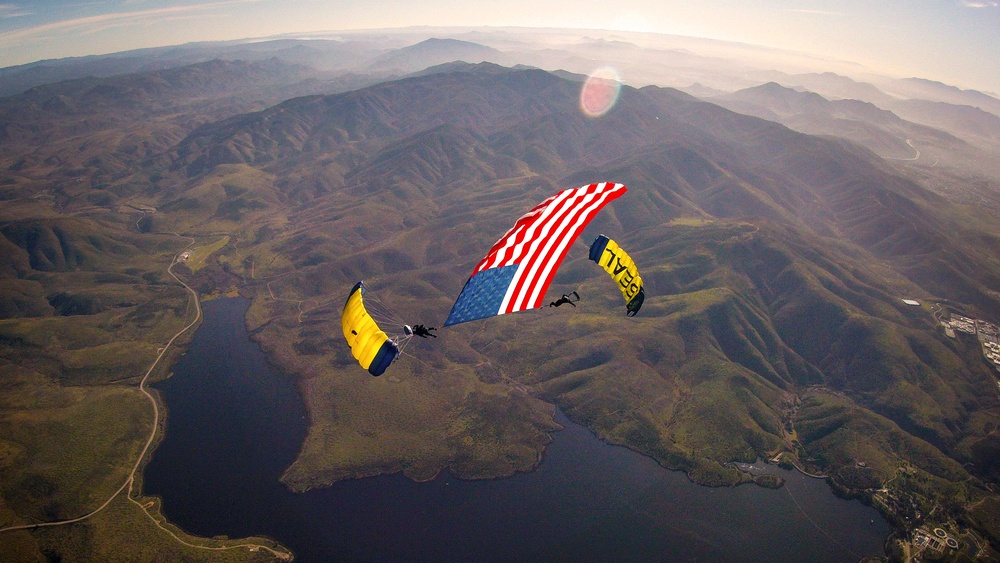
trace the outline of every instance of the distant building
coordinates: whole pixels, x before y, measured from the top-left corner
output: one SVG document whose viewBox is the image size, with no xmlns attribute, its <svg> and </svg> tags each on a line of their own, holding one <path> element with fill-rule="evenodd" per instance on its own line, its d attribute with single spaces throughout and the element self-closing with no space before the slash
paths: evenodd
<svg viewBox="0 0 1000 563">
<path fill-rule="evenodd" d="M 935 559 L 940 558 L 946 549 L 957 550 L 960 546 L 960 542 L 941 528 L 936 528 L 931 532 L 923 528 L 917 528 L 914 535 L 913 544 L 919 551 L 929 550 L 936 553 L 931 557 Z"/>
<path fill-rule="evenodd" d="M 951 315 L 950 324 L 953 329 L 970 334 L 976 334 L 976 324 L 974 319 L 954 314 Z"/>
<path fill-rule="evenodd" d="M 906 305 L 915 306 L 919 306 L 920 304 L 919 302 L 914 300 L 908 299 L 902 299 L 902 300 Z"/>
<path fill-rule="evenodd" d="M 983 352 L 987 359 L 992 362 L 997 369 L 1000 370 L 1000 344 L 994 341 L 983 341 Z"/>
<path fill-rule="evenodd" d="M 1000 330 L 997 326 L 985 321 L 977 320 L 976 322 L 976 326 L 980 339 L 981 340 L 989 342 L 996 342 L 1000 336 Z"/>
</svg>

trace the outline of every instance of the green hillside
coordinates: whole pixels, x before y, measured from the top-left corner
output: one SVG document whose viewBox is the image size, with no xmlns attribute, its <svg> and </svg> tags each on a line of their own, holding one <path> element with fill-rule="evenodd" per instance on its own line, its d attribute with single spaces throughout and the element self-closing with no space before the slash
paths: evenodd
<svg viewBox="0 0 1000 563">
<path fill-rule="evenodd" d="M 911 525 L 887 499 L 910 498 L 926 519 L 976 530 L 996 542 L 1000 407 L 996 375 L 973 336 L 947 337 L 936 319 L 937 309 L 1000 321 L 1000 220 L 947 199 L 906 178 L 866 149 L 840 139 L 810 136 L 664 88 L 625 88 L 615 109 L 595 120 L 578 111 L 579 84 L 544 71 L 460 64 L 339 94 L 304 96 L 261 108 L 232 93 L 258 73 L 279 82 L 280 72 L 224 66 L 216 86 L 191 69 L 161 76 L 156 89 L 134 78 L 111 84 L 135 95 L 103 97 L 105 123 L 82 132 L 90 150 L 115 161 L 58 160 L 80 148 L 81 138 L 65 138 L 66 117 L 41 113 L 36 127 L 59 141 L 42 150 L 27 142 L 2 163 L 0 228 L 0 472 L 0 512 L 6 524 L 74 517 L 119 483 L 148 435 L 137 383 L 169 338 L 194 318 L 194 305 L 166 269 L 185 247 L 192 253 L 173 270 L 203 296 L 236 290 L 253 300 L 246 322 L 271 360 L 298 380 L 312 423 L 300 453 L 282 480 L 295 491 L 321 487 L 351 477 L 399 472 L 422 481 L 448 469 L 463 478 L 501 477 L 536 467 L 555 429 L 554 405 L 610 442 L 639 451 L 707 486 L 734 485 L 756 479 L 730 463 L 764 458 L 828 476 L 836 491 L 874 501 L 904 531 Z M 625 183 L 630 191 L 599 214 L 569 253 L 549 293 L 579 292 L 579 307 L 530 311 L 448 327 L 434 340 L 414 339 L 384 377 L 372 378 L 356 364 L 340 333 L 341 309 L 348 290 L 360 279 L 397 323 L 440 325 L 477 261 L 518 216 L 559 189 L 608 180 Z M 588 244 L 602 231 L 616 239 L 639 264 L 647 297 L 640 316 L 626 319 L 619 291 L 587 257 Z M 115 111 L 136 111 L 158 99 L 178 115 L 138 128 L 160 140 L 140 157 L 124 158 Z M 171 103 L 170 79 L 198 86 L 217 111 Z M 64 439 L 90 445 L 87 456 L 39 455 Z M 72 104 L 101 93 L 88 84 L 59 92 Z M 99 436 L 83 433 L 73 413 L 109 429 Z M 20 534 L 49 547 L 44 533 Z"/>
</svg>

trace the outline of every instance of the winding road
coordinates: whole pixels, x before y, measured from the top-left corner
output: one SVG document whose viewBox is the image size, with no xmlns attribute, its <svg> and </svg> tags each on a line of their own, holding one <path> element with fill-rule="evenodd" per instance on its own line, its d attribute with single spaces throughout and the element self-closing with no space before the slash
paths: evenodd
<svg viewBox="0 0 1000 563">
<path fill-rule="evenodd" d="M 180 336 L 199 323 L 202 317 L 202 310 L 197 292 L 180 279 L 173 271 L 173 266 L 179 263 L 179 256 L 196 242 L 194 238 L 172 233 L 177 236 L 190 240 L 189 244 L 175 255 L 167 269 L 167 273 L 190 293 L 195 306 L 196 314 L 193 320 L 177 332 L 159 351 L 158 355 L 140 381 L 139 389 L 149 401 L 153 410 L 152 429 L 125 482 L 102 504 L 92 511 L 82 516 L 70 519 L 0 528 L 0 533 L 19 530 L 27 530 L 72 524 L 87 520 L 107 508 L 113 500 L 127 488 L 129 500 L 141 508 L 154 524 L 182 544 L 189 547 L 207 550 L 218 551 L 237 549 L 247 549 L 251 551 L 265 550 L 271 552 L 277 559 L 290 560 L 294 557 L 291 552 L 256 543 L 243 543 L 226 546 L 207 546 L 191 543 L 181 538 L 148 510 L 155 502 L 143 504 L 133 497 L 134 478 L 155 440 L 160 421 L 160 410 L 157 400 L 149 391 L 147 387 L 148 380 L 170 347 Z"/>
<path fill-rule="evenodd" d="M 906 139 L 906 144 L 915 151 L 915 156 L 911 157 L 902 158 L 892 157 L 885 157 L 885 159 L 890 160 L 911 161 L 915 161 L 919 159 L 921 155 L 920 151 L 914 146 L 912 139 Z"/>
</svg>

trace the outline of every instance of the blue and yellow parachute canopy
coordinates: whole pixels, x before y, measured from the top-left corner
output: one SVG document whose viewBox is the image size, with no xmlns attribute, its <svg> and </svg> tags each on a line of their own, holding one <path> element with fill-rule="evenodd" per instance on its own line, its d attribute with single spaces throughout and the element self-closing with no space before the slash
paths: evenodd
<svg viewBox="0 0 1000 563">
<path fill-rule="evenodd" d="M 596 238 L 590 249 L 589 258 L 603 268 L 616 282 L 626 301 L 626 315 L 630 317 L 635 316 L 641 307 L 645 297 L 642 281 L 635 264 L 631 257 L 612 240 L 602 234 Z"/>
<path fill-rule="evenodd" d="M 376 376 L 382 375 L 388 367 L 399 355 L 399 348 L 378 326 L 365 307 L 363 299 L 365 287 L 363 282 L 358 282 L 351 291 L 345 304 L 342 316 L 342 326 L 345 338 L 354 356 L 359 362 L 362 367 L 367 369 L 371 375 Z"/>
</svg>

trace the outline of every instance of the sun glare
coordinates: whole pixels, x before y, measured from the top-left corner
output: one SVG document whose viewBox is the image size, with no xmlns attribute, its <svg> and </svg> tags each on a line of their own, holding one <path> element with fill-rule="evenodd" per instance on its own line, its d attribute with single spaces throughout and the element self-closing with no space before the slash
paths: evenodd
<svg viewBox="0 0 1000 563">
<path fill-rule="evenodd" d="M 589 117 L 598 117 L 607 113 L 615 104 L 619 95 L 621 84 L 621 80 L 616 70 L 610 67 L 601 67 L 592 72 L 585 81 L 581 90 L 580 103 L 582 111 Z"/>
</svg>

